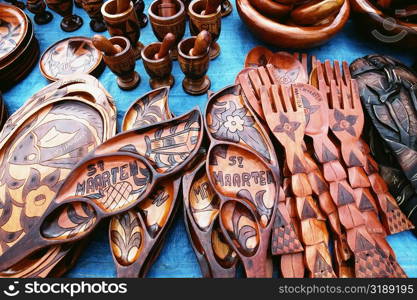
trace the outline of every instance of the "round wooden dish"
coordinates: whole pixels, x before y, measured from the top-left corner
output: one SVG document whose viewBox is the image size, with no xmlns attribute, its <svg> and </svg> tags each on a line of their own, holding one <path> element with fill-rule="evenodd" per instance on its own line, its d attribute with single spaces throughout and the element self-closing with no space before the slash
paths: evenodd
<svg viewBox="0 0 417 300">
<path fill-rule="evenodd" d="M 1 3 L 0 4 L 0 62 L 2 62 L 13 56 L 20 48 L 24 44 L 28 31 L 28 19 L 24 12 L 20 9 L 15 6 Z"/>
<path fill-rule="evenodd" d="M 68 75 L 79 74 L 90 74 L 97 77 L 103 69 L 102 56 L 101 52 L 95 48 L 90 38 L 78 36 L 80 37 L 72 37 L 61 40 L 49 47 L 42 55 L 39 64 L 40 71 L 44 77 L 51 81 L 56 81 Z"/>
<path fill-rule="evenodd" d="M 368 0 L 351 0 L 352 8 L 358 18 L 358 21 L 362 24 L 361 28 L 367 28 L 369 33 L 376 39 L 389 45 L 394 45 L 402 47 L 411 48 L 417 47 L 417 24 L 405 22 L 392 16 L 386 14 Z M 389 22 L 390 19 L 393 22 Z"/>
<path fill-rule="evenodd" d="M 252 33 L 265 42 L 274 45 L 287 48 L 300 49 L 315 47 L 325 43 L 341 30 L 349 19 L 350 11 L 350 6 L 348 0 L 345 1 L 338 14 L 331 23 L 321 26 L 292 26 L 279 23 L 259 13 L 251 4 L 249 0 L 236 0 L 236 6 L 239 14 L 244 23 L 248 26 Z"/>
</svg>

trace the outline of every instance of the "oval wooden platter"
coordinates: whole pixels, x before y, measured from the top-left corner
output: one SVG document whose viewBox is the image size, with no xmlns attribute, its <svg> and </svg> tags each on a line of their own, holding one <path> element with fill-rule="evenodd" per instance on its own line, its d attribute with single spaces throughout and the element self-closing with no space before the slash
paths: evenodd
<svg viewBox="0 0 417 300">
<path fill-rule="evenodd" d="M 18 251 L 15 243 L 31 233 L 31 228 L 38 224 L 65 178 L 77 162 L 97 145 L 114 135 L 116 126 L 115 121 L 115 107 L 111 98 L 95 78 L 86 75 L 59 81 L 46 87 L 32 97 L 16 112 L 7 121 L 1 133 L 0 152 L 1 150 L 2 194 L 7 204 L 6 210 L 2 209 L 1 245 L 2 257 L 6 254 Z M 52 270 L 69 250 L 59 247 L 52 247 L 45 252 L 36 256 L 36 263 L 32 258 L 27 258 L 27 264 L 23 260 L 18 267 L 14 266 L 16 276 L 24 276 L 44 270 L 37 275 L 47 276 L 46 268 Z M 10 270 L 4 270 L 1 276 L 10 274 Z M 25 269 L 26 264 L 31 270 Z"/>
<path fill-rule="evenodd" d="M 90 74 L 97 77 L 103 69 L 102 53 L 94 47 L 91 39 L 86 37 L 79 36 L 77 37 L 72 37 L 61 40 L 50 46 L 42 55 L 39 62 L 39 67 L 41 72 L 44 77 L 51 81 L 55 81 L 60 79 L 64 76 L 79 74 Z"/>
</svg>

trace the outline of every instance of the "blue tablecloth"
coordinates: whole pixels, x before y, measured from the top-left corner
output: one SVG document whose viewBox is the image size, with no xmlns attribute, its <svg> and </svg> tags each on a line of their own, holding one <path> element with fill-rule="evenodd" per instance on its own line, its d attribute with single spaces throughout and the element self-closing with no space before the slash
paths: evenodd
<svg viewBox="0 0 417 300">
<path fill-rule="evenodd" d="M 256 45 L 264 45 L 261 41 L 251 34 L 239 17 L 235 7 L 233 13 L 222 20 L 222 31 L 218 42 L 221 46 L 221 55 L 215 60 L 211 62 L 208 74 L 212 82 L 211 90 L 216 91 L 234 82 L 235 75 L 242 69 L 246 53 Z M 164 248 L 148 274 L 149 277 L 201 277 L 201 273 L 188 239 L 183 222 L 183 213 L 178 213 L 175 221 L 167 236 Z M 352 61 L 356 58 L 373 53 L 378 53 L 392 55 L 410 65 L 415 57 L 415 52 L 398 49 L 393 49 L 358 35 L 370 28 L 357 28 L 351 20 L 343 31 L 327 44 L 317 48 L 311 49 L 308 53 L 316 55 L 319 59 L 334 59 Z M 73 269 L 66 275 L 69 277 L 115 277 L 115 271 L 108 242 L 107 223 L 105 222 L 92 234 L 91 241 Z M 115 77 L 107 68 L 99 78 L 105 87 L 115 99 L 117 105 L 119 125 L 126 110 L 133 101 L 150 90 L 148 83 L 149 78 L 144 69 L 142 61 L 138 60 L 136 68 L 143 80 L 138 87 L 132 91 L 126 92 L 119 89 L 115 81 Z M 41 26 L 35 24 L 35 33 L 40 44 L 41 52 L 45 51 L 52 43 L 71 36 L 86 36 L 90 37 L 95 33 L 90 30 L 88 17 L 82 9 L 75 8 L 74 12 L 84 18 L 84 24 L 79 30 L 72 33 L 66 33 L 61 30 L 59 25 L 61 17 L 54 13 L 54 18 L 51 23 Z M 4 94 L 4 96 L 9 113 L 15 112 L 29 97 L 48 83 L 36 66 L 29 75 L 19 84 Z M 393 248 L 401 265 L 410 277 L 417 277 L 417 239 L 409 232 L 405 232 L 387 238 Z M 170 108 L 174 114 L 181 114 L 198 105 L 204 110 L 207 96 L 189 96 L 182 89 L 181 82 L 183 75 L 177 62 L 175 62 L 173 72 L 176 82 L 170 93 Z M 141 32 L 140 40 L 146 45 L 156 40 L 149 23 Z M 145 0 L 147 10 L 151 1 Z M 188 28 L 185 37 L 190 35 Z M 33 15 L 28 13 L 33 21 Z M 275 51 L 280 49 L 270 48 Z"/>
</svg>

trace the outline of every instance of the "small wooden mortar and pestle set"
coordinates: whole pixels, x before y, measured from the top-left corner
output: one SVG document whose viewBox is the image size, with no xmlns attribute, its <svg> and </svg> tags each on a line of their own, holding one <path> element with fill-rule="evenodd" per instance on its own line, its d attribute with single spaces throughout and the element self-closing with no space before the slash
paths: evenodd
<svg viewBox="0 0 417 300">
<path fill-rule="evenodd" d="M 152 89 L 156 89 L 160 87 L 167 86 L 172 87 L 175 81 L 173 76 L 171 75 L 172 67 L 172 61 L 171 52 L 174 45 L 176 41 L 175 35 L 171 33 L 167 33 L 162 42 L 158 42 L 152 43 L 148 45 L 143 49 L 141 54 L 144 66 L 146 71 L 150 77 L 149 83 Z"/>
<path fill-rule="evenodd" d="M 105 23 L 109 32 L 111 36 L 122 36 L 128 38 L 132 46 L 133 53 L 136 59 L 140 59 L 141 55 L 141 51 L 144 46 L 139 40 L 140 34 L 140 27 L 139 23 L 134 7 L 133 3 L 129 0 L 109 0 L 102 5 L 101 10 Z"/>
<path fill-rule="evenodd" d="M 103 59 L 106 64 L 115 75 L 117 75 L 117 83 L 120 88 L 124 90 L 130 90 L 136 88 L 140 81 L 140 76 L 135 70 L 135 56 L 131 44 L 127 38 L 120 36 L 115 36 L 109 39 L 106 38 L 100 35 L 95 35 L 92 40 L 95 47 L 99 50 L 103 52 Z"/>
<path fill-rule="evenodd" d="M 211 41 L 211 35 L 208 31 L 204 30 L 197 35 L 183 40 L 178 45 L 178 60 L 182 71 L 185 75 L 182 85 L 185 92 L 192 95 L 198 95 L 206 93 L 210 87 L 211 83 L 209 78 L 206 74 L 208 70 L 210 58 L 209 57 Z"/>
</svg>

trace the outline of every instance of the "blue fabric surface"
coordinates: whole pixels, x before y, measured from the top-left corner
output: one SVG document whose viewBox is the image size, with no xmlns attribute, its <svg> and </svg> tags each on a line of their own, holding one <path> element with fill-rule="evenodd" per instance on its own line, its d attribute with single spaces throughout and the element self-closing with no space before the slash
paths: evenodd
<svg viewBox="0 0 417 300">
<path fill-rule="evenodd" d="M 222 30 L 219 41 L 222 51 L 220 56 L 215 60 L 211 62 L 208 74 L 212 82 L 211 90 L 216 91 L 234 82 L 235 75 L 242 69 L 246 53 L 255 46 L 264 44 L 251 34 L 239 18 L 237 11 L 234 6 L 233 14 L 223 19 Z M 183 216 L 180 209 L 175 221 L 167 236 L 164 248 L 148 274 L 149 277 L 201 277 L 201 273 L 193 252 L 188 240 L 183 222 Z M 373 53 L 388 54 L 401 60 L 407 64 L 411 64 L 416 57 L 411 50 L 395 49 L 380 44 L 365 37 L 358 36 L 359 32 L 363 32 L 369 28 L 356 28 L 351 20 L 345 29 L 326 45 L 312 49 L 308 53 L 316 55 L 320 59 L 334 59 L 352 61 L 356 58 Z M 115 272 L 107 236 L 107 223 L 103 222 L 91 237 L 91 241 L 73 269 L 66 275 L 70 277 L 115 277 Z M 136 69 L 142 78 L 141 85 L 132 91 L 126 92 L 119 89 L 115 81 L 115 77 L 107 68 L 99 78 L 105 87 L 115 99 L 117 105 L 119 126 L 124 113 L 133 101 L 151 89 L 148 84 L 149 78 L 143 67 L 142 61 L 138 60 Z M 54 13 L 54 20 L 49 24 L 41 26 L 35 24 L 35 33 L 40 44 L 41 52 L 45 51 L 52 43 L 71 36 L 87 36 L 91 37 L 94 33 L 90 30 L 88 17 L 83 10 L 74 7 L 74 12 L 84 18 L 84 25 L 78 31 L 71 33 L 64 33 L 59 26 L 61 17 Z M 410 277 L 417 277 L 417 239 L 409 232 L 405 232 L 387 238 L 393 248 L 401 265 Z M 29 97 L 49 82 L 43 77 L 36 66 L 25 80 L 4 94 L 5 101 L 10 114 L 16 111 Z M 177 62 L 175 62 L 173 72 L 176 82 L 170 93 L 170 108 L 175 115 L 181 114 L 198 105 L 204 110 L 207 96 L 188 96 L 182 89 L 181 83 L 183 75 Z M 147 44 L 156 41 L 149 23 L 141 32 L 141 43 Z M 151 1 L 145 0 L 147 10 Z M 185 38 L 190 35 L 187 27 Z M 269 47 L 275 51 L 280 49 L 274 47 Z M 27 12 L 29 16 L 33 19 L 33 15 Z"/>
</svg>

